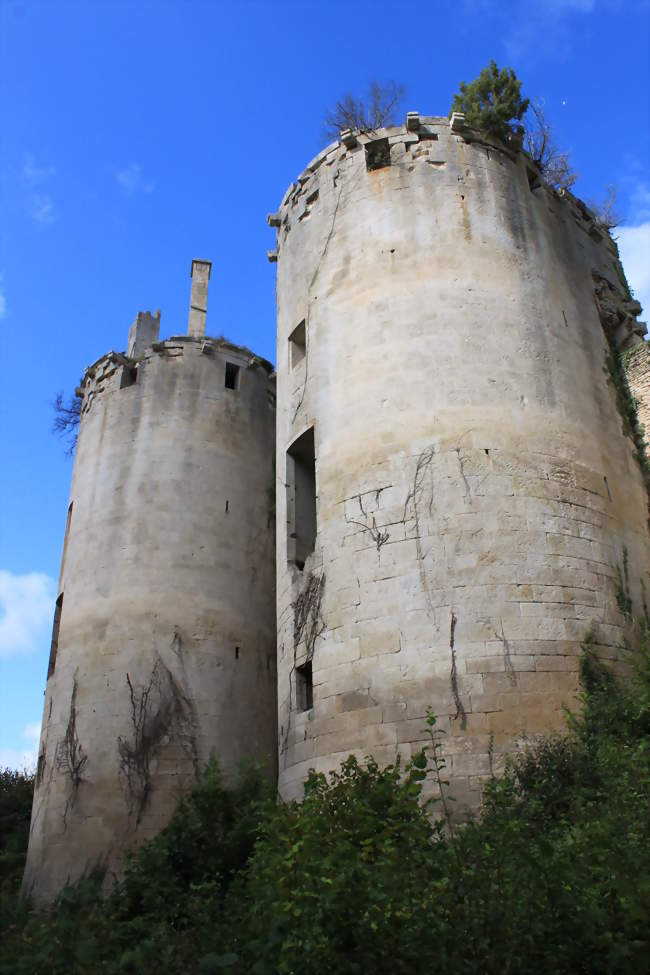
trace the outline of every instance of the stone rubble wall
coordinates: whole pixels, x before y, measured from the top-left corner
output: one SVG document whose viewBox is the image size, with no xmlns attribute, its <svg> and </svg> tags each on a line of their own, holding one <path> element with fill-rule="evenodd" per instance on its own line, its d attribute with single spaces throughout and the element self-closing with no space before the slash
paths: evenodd
<svg viewBox="0 0 650 975">
<path fill-rule="evenodd" d="M 640 343 L 624 354 L 624 364 L 630 390 L 637 403 L 637 412 L 639 419 L 645 430 L 646 444 L 650 435 L 650 349 L 646 343 Z"/>
</svg>

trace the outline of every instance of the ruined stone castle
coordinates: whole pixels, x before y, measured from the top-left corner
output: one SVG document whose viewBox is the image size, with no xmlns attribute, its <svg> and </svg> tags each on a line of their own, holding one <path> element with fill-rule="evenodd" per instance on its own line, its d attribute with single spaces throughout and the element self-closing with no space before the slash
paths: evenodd
<svg viewBox="0 0 650 975">
<path fill-rule="evenodd" d="M 609 364 L 615 351 L 629 349 L 631 388 L 643 400 L 650 372 L 640 324 L 610 235 L 576 198 L 550 190 L 527 155 L 466 128 L 463 117 L 427 117 L 409 112 L 405 124 L 368 134 L 346 131 L 306 166 L 269 219 L 278 236 L 268 259 L 277 262 L 277 371 L 251 351 L 205 333 L 210 262 L 193 261 L 189 333 L 160 340 L 160 313 L 137 315 L 124 353 L 109 352 L 87 369 L 80 387 L 81 415 L 56 606 L 24 890 L 43 902 L 98 860 L 117 871 L 122 853 L 165 826 L 181 793 L 215 754 L 227 776 L 246 755 L 269 760 L 283 798 L 299 797 L 309 768 L 328 771 L 350 753 L 387 762 L 408 758 L 423 745 L 426 707 L 437 714 L 453 794 L 460 809 L 475 808 L 491 761 L 526 737 L 563 728 L 565 706 L 576 705 L 580 644 L 591 627 L 599 654 L 615 663 L 636 643 L 650 561 L 648 499 L 639 451 L 619 411 L 621 392 Z"/>
</svg>

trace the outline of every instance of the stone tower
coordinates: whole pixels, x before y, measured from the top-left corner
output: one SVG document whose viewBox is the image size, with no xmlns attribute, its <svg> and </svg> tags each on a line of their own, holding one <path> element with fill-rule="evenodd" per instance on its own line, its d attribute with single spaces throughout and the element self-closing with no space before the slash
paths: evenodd
<svg viewBox="0 0 650 975">
<path fill-rule="evenodd" d="M 110 352 L 86 371 L 81 387 L 81 419 L 71 489 L 48 676 L 24 891 L 45 902 L 97 860 L 117 870 L 123 850 L 156 833 L 168 821 L 181 793 L 214 754 L 227 774 L 242 757 L 270 758 L 275 769 L 276 719 L 273 480 L 275 381 L 270 365 L 247 350 L 204 335 L 210 262 L 193 263 L 189 335 L 158 342 L 160 314 L 140 313 L 130 331 L 126 355 Z"/>
<path fill-rule="evenodd" d="M 628 299 L 615 245 L 580 201 L 546 188 L 531 160 L 516 148 L 486 141 L 457 115 L 450 119 L 409 114 L 405 125 L 362 136 L 348 131 L 316 157 L 290 188 L 268 223 L 277 228 L 277 248 L 268 257 L 277 263 L 278 329 L 277 523 L 278 665 L 280 794 L 298 797 L 309 767 L 327 771 L 351 752 L 386 762 L 420 749 L 427 705 L 437 713 L 457 808 L 475 807 L 488 768 L 491 735 L 496 754 L 528 735 L 563 727 L 563 706 L 575 703 L 580 643 L 591 626 L 600 654 L 616 660 L 639 634 L 623 611 L 622 586 L 640 616 L 650 563 L 648 500 L 633 443 L 623 432 L 615 388 L 605 369 L 610 350 L 639 343 L 638 307 Z"/>
</svg>

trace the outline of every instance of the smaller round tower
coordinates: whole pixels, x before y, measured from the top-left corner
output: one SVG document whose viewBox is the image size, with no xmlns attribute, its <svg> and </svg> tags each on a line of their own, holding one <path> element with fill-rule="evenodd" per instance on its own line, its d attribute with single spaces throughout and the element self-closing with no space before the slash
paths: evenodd
<svg viewBox="0 0 650 975">
<path fill-rule="evenodd" d="M 160 314 L 140 313 L 130 330 L 126 355 L 110 352 L 87 369 L 80 389 L 81 417 L 66 528 L 48 674 L 24 891 L 42 903 L 52 899 L 63 885 L 99 861 L 118 872 L 124 850 L 155 834 L 167 823 L 181 794 L 214 754 L 227 775 L 242 758 L 275 761 L 276 717 L 273 478 L 275 381 L 271 365 L 244 348 L 204 336 L 210 262 L 193 261 L 189 334 L 158 342 Z"/>
</svg>

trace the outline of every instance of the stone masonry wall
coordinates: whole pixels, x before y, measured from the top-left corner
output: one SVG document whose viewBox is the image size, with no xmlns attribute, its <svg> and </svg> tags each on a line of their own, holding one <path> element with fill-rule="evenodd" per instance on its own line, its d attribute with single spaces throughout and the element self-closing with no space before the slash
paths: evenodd
<svg viewBox="0 0 650 975">
<path fill-rule="evenodd" d="M 153 344 L 136 360 L 111 352 L 86 372 L 61 576 L 58 645 L 53 648 L 46 690 L 36 787 L 24 890 L 40 902 L 50 901 L 63 885 L 99 861 L 118 873 L 123 851 L 158 832 L 168 822 L 181 793 L 215 754 L 227 775 L 245 755 L 268 760 L 274 773 L 276 742 L 275 610 L 274 603 L 274 525 L 269 502 L 274 446 L 274 379 L 252 354 L 223 342 L 183 337 Z M 234 386 L 226 386 L 226 364 Z"/>
<path fill-rule="evenodd" d="M 425 741 L 424 716 L 428 705 L 437 713 L 457 807 L 475 808 L 488 770 L 491 739 L 497 758 L 527 736 L 564 727 L 565 707 L 577 704 L 579 644 L 592 626 L 600 653 L 615 662 L 638 635 L 616 600 L 617 565 L 628 558 L 631 598 L 638 613 L 650 565 L 645 491 L 632 443 L 625 436 L 604 365 L 608 349 L 595 289 L 621 296 L 616 248 L 581 203 L 545 188 L 528 158 L 443 118 L 421 117 L 371 136 L 347 134 L 315 157 L 268 220 L 276 229 L 278 314 L 277 547 L 280 792 L 285 797 L 299 796 L 310 766 L 326 772 L 351 752 L 383 762 L 408 757 Z M 315 443 L 316 540 L 303 565 L 292 558 L 296 506 L 286 452 L 310 429 Z M 631 316 L 616 319 L 620 347 L 636 339 L 639 327 Z"/>
</svg>

